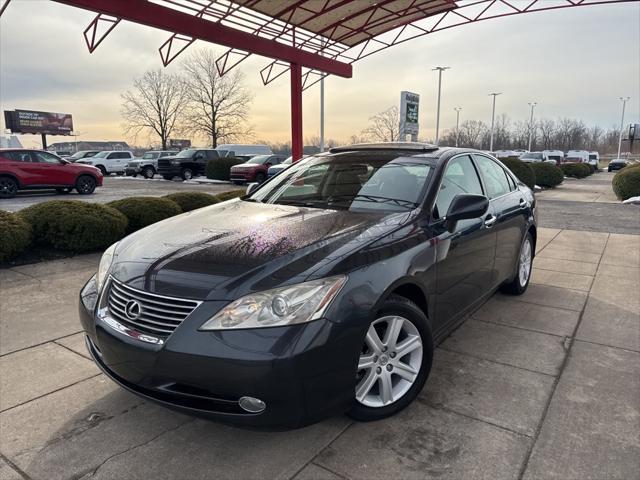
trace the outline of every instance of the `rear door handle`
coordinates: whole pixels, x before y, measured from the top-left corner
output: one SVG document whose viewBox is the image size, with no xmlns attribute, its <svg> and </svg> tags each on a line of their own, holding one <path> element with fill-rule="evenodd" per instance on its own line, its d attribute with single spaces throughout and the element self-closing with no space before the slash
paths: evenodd
<svg viewBox="0 0 640 480">
<path fill-rule="evenodd" d="M 491 216 L 486 217 L 484 221 L 484 225 L 488 228 L 492 227 L 497 221 L 499 219 L 495 216 L 493 215 L 489 215 Z"/>
</svg>

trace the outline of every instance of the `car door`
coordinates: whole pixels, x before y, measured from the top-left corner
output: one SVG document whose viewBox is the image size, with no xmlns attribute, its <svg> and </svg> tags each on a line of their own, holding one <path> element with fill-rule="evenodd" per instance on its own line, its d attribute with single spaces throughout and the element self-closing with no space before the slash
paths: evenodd
<svg viewBox="0 0 640 480">
<path fill-rule="evenodd" d="M 446 213 L 455 196 L 461 194 L 485 194 L 477 171 L 470 156 L 465 154 L 457 156 L 448 161 L 438 192 L 432 214 L 436 248 L 436 313 L 434 321 L 434 330 L 438 331 L 453 323 L 477 304 L 489 291 L 493 272 L 496 243 L 496 236 L 491 224 L 493 216 L 490 210 L 480 218 L 459 221 L 452 233 L 445 228 Z"/>
<path fill-rule="evenodd" d="M 63 162 L 56 156 L 47 152 L 37 151 L 31 152 L 33 164 L 37 169 L 39 177 L 38 182 L 41 185 L 73 185 L 75 181 L 75 174 L 72 168 L 68 168 L 68 164 Z"/>
<path fill-rule="evenodd" d="M 496 234 L 496 252 L 493 276 L 491 282 L 494 287 L 512 276 L 526 226 L 527 218 L 526 213 L 529 206 L 522 193 L 517 187 L 513 179 L 498 162 L 484 155 L 474 155 L 474 159 L 486 190 L 495 219 L 494 230 Z"/>
<path fill-rule="evenodd" d="M 33 161 L 29 151 L 20 150 L 16 151 L 9 151 L 1 152 L 2 157 L 9 161 L 0 163 L 0 171 L 4 166 L 11 173 L 15 173 L 18 177 L 19 182 L 23 186 L 29 186 L 39 184 L 41 173 L 38 167 L 40 167 Z"/>
</svg>

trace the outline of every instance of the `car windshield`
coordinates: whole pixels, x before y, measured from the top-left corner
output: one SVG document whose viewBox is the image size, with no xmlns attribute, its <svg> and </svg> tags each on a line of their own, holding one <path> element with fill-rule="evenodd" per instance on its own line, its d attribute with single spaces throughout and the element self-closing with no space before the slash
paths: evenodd
<svg viewBox="0 0 640 480">
<path fill-rule="evenodd" d="M 268 159 L 272 157 L 269 155 L 259 155 L 252 158 L 245 163 L 254 164 L 263 164 L 268 161 Z"/>
<path fill-rule="evenodd" d="M 196 151 L 197 150 L 191 149 L 187 149 L 179 152 L 175 157 L 184 158 L 192 157 Z"/>
<path fill-rule="evenodd" d="M 376 154 L 346 154 L 330 157 L 324 156 L 310 157 L 299 162 L 279 175 L 244 200 L 265 203 L 301 206 L 315 208 L 357 211 L 404 211 L 416 208 L 421 202 L 432 168 L 426 160 L 417 158 L 402 158 L 396 153 L 384 153 Z"/>
<path fill-rule="evenodd" d="M 143 156 L 142 158 L 145 159 L 154 159 L 158 158 L 159 154 L 159 152 L 146 152 Z"/>
<path fill-rule="evenodd" d="M 93 157 L 98 158 L 104 158 L 111 152 L 107 151 L 103 151 L 98 153 Z"/>
</svg>

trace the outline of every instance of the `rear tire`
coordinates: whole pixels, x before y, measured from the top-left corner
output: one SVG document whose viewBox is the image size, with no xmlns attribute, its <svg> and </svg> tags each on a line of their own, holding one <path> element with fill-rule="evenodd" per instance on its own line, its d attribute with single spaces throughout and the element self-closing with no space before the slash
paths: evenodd
<svg viewBox="0 0 640 480">
<path fill-rule="evenodd" d="M 0 198 L 12 198 L 16 195 L 19 188 L 17 181 L 10 177 L 2 176 L 0 179 Z"/>
<path fill-rule="evenodd" d="M 190 180 L 192 179 L 194 175 L 192 170 L 189 168 L 184 168 L 181 173 L 181 176 L 184 181 Z"/>
<path fill-rule="evenodd" d="M 356 382 L 353 405 L 348 414 L 351 418 L 361 421 L 375 421 L 394 415 L 409 405 L 420 393 L 430 373 L 433 355 L 433 339 L 430 325 L 424 313 L 416 304 L 405 298 L 397 295 L 390 295 L 385 301 L 365 334 L 356 371 Z"/>
<path fill-rule="evenodd" d="M 531 233 L 527 232 L 522 242 L 517 262 L 515 275 L 512 281 L 502 286 L 501 291 L 508 294 L 515 295 L 521 295 L 527 290 L 530 279 L 534 254 L 534 248 L 533 239 Z"/>
<path fill-rule="evenodd" d="M 263 173 L 257 173 L 255 179 L 256 182 L 260 184 L 264 182 L 266 179 L 266 175 Z"/>
<path fill-rule="evenodd" d="M 151 179 L 155 175 L 155 171 L 153 167 L 147 166 L 142 171 L 142 176 L 146 179 Z"/>
<path fill-rule="evenodd" d="M 88 175 L 82 175 L 77 179 L 75 187 L 79 194 L 84 195 L 92 194 L 95 190 L 97 184 L 96 180 L 92 177 Z"/>
</svg>

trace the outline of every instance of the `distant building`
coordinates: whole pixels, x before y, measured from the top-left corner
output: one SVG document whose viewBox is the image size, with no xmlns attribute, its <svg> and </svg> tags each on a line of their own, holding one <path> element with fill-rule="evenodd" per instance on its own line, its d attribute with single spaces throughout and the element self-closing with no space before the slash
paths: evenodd
<svg viewBox="0 0 640 480">
<path fill-rule="evenodd" d="M 88 141 L 80 140 L 76 143 L 75 141 L 59 142 L 49 144 L 48 149 L 52 151 L 59 151 L 70 152 L 72 153 L 76 151 L 87 150 L 131 150 L 130 146 L 125 142 L 121 141 Z"/>
<path fill-rule="evenodd" d="M 10 136 L 0 136 L 0 148 L 23 148 L 23 147 L 19 139 L 16 135 L 12 135 Z"/>
</svg>

